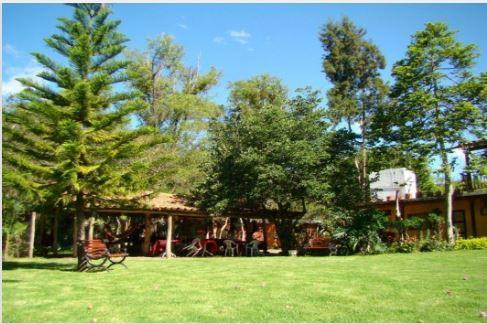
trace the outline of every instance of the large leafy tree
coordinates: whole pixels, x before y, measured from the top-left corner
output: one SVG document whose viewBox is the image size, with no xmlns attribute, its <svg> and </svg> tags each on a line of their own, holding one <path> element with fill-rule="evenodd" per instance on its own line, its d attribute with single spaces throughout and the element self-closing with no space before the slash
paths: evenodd
<svg viewBox="0 0 487 324">
<path fill-rule="evenodd" d="M 319 106 L 320 100 L 317 93 L 308 89 L 300 92 L 292 99 L 287 98 L 287 91 L 278 79 L 265 75 L 248 80 L 235 82 L 231 86 L 231 90 L 228 113 L 222 123 L 216 123 L 211 130 L 210 161 L 207 170 L 207 179 L 200 187 L 199 202 L 202 207 L 214 213 L 219 213 L 230 210 L 252 210 L 262 212 L 270 210 L 278 210 L 279 216 L 274 218 L 284 254 L 294 245 L 294 230 L 298 219 L 289 217 L 290 211 L 306 211 L 306 202 L 312 199 L 326 199 L 327 182 L 324 176 L 324 158 L 326 154 L 324 149 L 326 125 L 323 121 L 323 114 Z"/>
<path fill-rule="evenodd" d="M 145 108 L 144 102 L 137 99 L 137 93 L 115 92 L 115 85 L 127 80 L 125 72 L 127 62 L 116 58 L 124 49 L 124 44 L 128 39 L 116 30 L 121 21 L 109 20 L 110 9 L 100 4 L 73 4 L 74 14 L 72 19 L 60 18 L 59 33 L 45 39 L 46 44 L 64 58 L 58 62 L 45 54 L 37 53 L 32 54 L 45 69 L 37 75 L 45 82 L 39 82 L 29 79 L 18 79 L 26 88 L 17 96 L 12 110 L 6 113 L 5 120 L 9 127 L 3 129 L 13 140 L 7 145 L 9 151 L 4 157 L 17 172 L 11 173 L 18 187 L 24 182 L 32 187 L 40 187 L 48 191 L 53 204 L 73 205 L 78 226 L 75 237 L 82 240 L 85 210 L 100 203 L 107 197 L 121 197 L 141 189 L 152 180 L 143 177 L 149 166 L 135 157 L 143 155 L 144 150 L 158 141 L 152 137 L 150 142 L 144 137 L 153 131 L 148 127 L 142 127 L 134 130 L 127 127 L 132 114 Z"/>
<path fill-rule="evenodd" d="M 147 49 L 143 51 L 128 51 L 126 56 L 130 63 L 128 67 L 128 74 L 131 87 L 143 94 L 144 100 L 147 104 L 147 108 L 137 113 L 142 124 L 154 127 L 166 135 L 170 135 L 172 140 L 160 151 L 155 150 L 150 154 L 155 158 L 159 158 L 161 168 L 167 171 L 167 175 L 163 179 L 163 189 L 187 192 L 199 176 L 198 167 L 206 156 L 205 151 L 202 146 L 205 132 L 211 119 L 221 115 L 221 108 L 210 100 L 208 96 L 208 91 L 217 84 L 220 74 L 213 66 L 207 73 L 201 73 L 199 67 L 186 66 L 182 63 L 184 48 L 174 42 L 171 36 L 163 35 L 147 41 Z"/>
<path fill-rule="evenodd" d="M 323 26 L 319 36 L 324 51 L 323 60 L 323 71 L 333 86 L 328 92 L 328 109 L 329 115 L 336 125 L 344 120 L 348 127 L 349 132 L 352 132 L 354 123 L 358 123 L 360 130 L 360 143 L 361 151 L 360 156 L 356 160 L 357 170 L 366 201 L 369 197 L 368 186 L 367 151 L 372 139 L 371 126 L 375 113 L 384 102 L 388 89 L 380 77 L 380 70 L 385 68 L 385 59 L 376 45 L 365 39 L 366 31 L 354 25 L 348 18 L 344 17 L 340 22 L 330 22 Z"/>
<path fill-rule="evenodd" d="M 438 157 L 441 162 L 440 170 L 444 177 L 445 211 L 448 241 L 454 242 L 454 235 L 452 223 L 452 171 L 455 161 L 448 158 L 448 154 L 461 143 L 474 136 L 482 136 L 485 131 L 485 116 L 481 112 L 481 106 L 485 107 L 485 100 L 478 95 L 485 86 L 481 78 L 472 78 L 471 69 L 474 65 L 477 55 L 474 45 L 465 45 L 456 40 L 455 33 L 449 30 L 446 24 L 440 22 L 426 24 L 425 29 L 416 33 L 408 47 L 405 58 L 394 64 L 393 73 L 395 80 L 392 96 L 397 99 L 397 105 L 390 115 L 391 120 L 395 117 L 398 142 L 431 157 Z"/>
</svg>

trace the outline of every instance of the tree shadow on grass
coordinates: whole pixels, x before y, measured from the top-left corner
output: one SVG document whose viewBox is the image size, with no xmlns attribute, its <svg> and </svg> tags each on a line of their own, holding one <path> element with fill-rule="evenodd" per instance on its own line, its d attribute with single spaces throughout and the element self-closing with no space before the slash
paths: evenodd
<svg viewBox="0 0 487 324">
<path fill-rule="evenodd" d="M 19 269 L 31 269 L 48 270 L 61 271 L 72 272 L 76 272 L 76 265 L 72 265 L 63 263 L 50 262 L 46 263 L 42 262 L 27 262 L 7 261 L 3 261 L 2 267 L 4 271 L 14 270 Z"/>
</svg>

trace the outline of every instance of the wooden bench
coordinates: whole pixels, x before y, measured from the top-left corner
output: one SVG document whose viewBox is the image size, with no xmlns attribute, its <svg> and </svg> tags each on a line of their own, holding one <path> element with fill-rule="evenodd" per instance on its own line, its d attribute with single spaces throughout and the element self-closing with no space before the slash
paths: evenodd
<svg viewBox="0 0 487 324">
<path fill-rule="evenodd" d="M 330 237 L 320 237 L 316 238 L 310 239 L 308 244 L 304 249 L 306 254 L 321 254 L 336 255 L 337 251 L 337 245 L 332 241 Z"/>
<path fill-rule="evenodd" d="M 116 253 L 110 252 L 103 240 L 97 239 L 92 240 L 79 241 L 78 265 L 78 271 L 109 270 L 113 266 L 119 264 L 127 268 L 123 263 L 125 259 L 128 255 L 127 253 Z M 109 265 L 105 266 L 108 261 Z"/>
</svg>

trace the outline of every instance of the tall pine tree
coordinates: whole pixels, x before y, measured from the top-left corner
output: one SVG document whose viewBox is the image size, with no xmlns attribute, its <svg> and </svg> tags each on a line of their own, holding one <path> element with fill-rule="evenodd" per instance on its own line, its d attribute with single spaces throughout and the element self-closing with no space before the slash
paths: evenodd
<svg viewBox="0 0 487 324">
<path fill-rule="evenodd" d="M 440 170 L 444 177 L 445 213 L 447 228 L 447 235 L 449 242 L 454 243 L 452 199 L 453 192 L 452 171 L 455 162 L 447 156 L 456 146 L 474 136 L 485 137 L 485 114 L 480 113 L 486 101 L 481 96 L 481 89 L 486 87 L 482 83 L 482 78 L 472 78 L 471 71 L 477 56 L 474 45 L 469 44 L 465 45 L 456 40 L 455 33 L 449 30 L 445 23 L 427 23 L 425 29 L 416 33 L 407 49 L 406 57 L 395 64 L 393 70 L 395 81 L 392 94 L 397 100 L 397 105 L 390 115 L 390 120 L 396 120 L 397 141 L 426 156 L 439 158 L 441 162 Z"/>
<path fill-rule="evenodd" d="M 46 55 L 39 53 L 32 54 L 45 69 L 38 76 L 45 82 L 38 82 L 28 79 L 17 79 L 26 87 L 17 97 L 14 108 L 6 114 L 5 119 L 10 126 L 6 131 L 14 137 L 7 159 L 18 171 L 14 174 L 33 181 L 56 197 L 55 202 L 74 207 L 76 222 L 74 237 L 83 240 L 85 211 L 89 208 L 101 203 L 108 197 L 121 197 L 142 189 L 150 180 L 143 177 L 149 166 L 139 159 L 145 150 L 159 140 L 152 137 L 150 142 L 145 137 L 153 130 L 148 127 L 133 129 L 128 128 L 131 115 L 145 108 L 145 103 L 138 99 L 138 93 L 116 92 L 115 85 L 128 80 L 125 71 L 128 62 L 117 59 L 128 39 L 117 31 L 120 21 L 109 20 L 110 9 L 100 4 L 73 4 L 74 14 L 72 19 L 60 18 L 59 33 L 45 39 L 46 44 L 65 59 L 58 62 Z"/>
<path fill-rule="evenodd" d="M 364 192 L 364 199 L 369 200 L 369 186 L 367 164 L 367 155 L 371 134 L 370 128 L 376 110 L 382 105 L 388 90 L 380 77 L 379 71 L 385 68 L 385 59 L 377 47 L 371 42 L 364 39 L 367 31 L 357 27 L 345 16 L 340 23 L 330 22 L 323 26 L 320 35 L 320 39 L 324 51 L 323 60 L 323 71 L 334 86 L 327 93 L 329 106 L 328 110 L 331 118 L 336 124 L 342 121 L 346 122 L 349 132 L 352 132 L 352 125 L 357 122 L 360 128 L 361 146 L 361 156 L 356 161 L 359 182 Z"/>
</svg>

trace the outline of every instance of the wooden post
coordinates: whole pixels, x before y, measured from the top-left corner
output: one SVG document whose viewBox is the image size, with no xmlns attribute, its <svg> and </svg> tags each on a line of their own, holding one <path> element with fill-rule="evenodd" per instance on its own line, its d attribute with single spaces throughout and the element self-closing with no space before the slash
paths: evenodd
<svg viewBox="0 0 487 324">
<path fill-rule="evenodd" d="M 168 215 L 167 218 L 167 226 L 166 245 L 166 257 L 167 259 L 172 258 L 172 248 L 173 228 L 173 220 L 171 215 Z"/>
<path fill-rule="evenodd" d="M 36 212 L 32 212 L 31 215 L 30 221 L 29 236 L 29 242 L 28 253 L 28 257 L 31 258 L 33 257 L 34 249 L 35 230 L 36 218 Z"/>
<path fill-rule="evenodd" d="M 268 242 L 267 225 L 267 221 L 266 219 L 262 219 L 263 239 L 264 237 L 264 253 L 267 253 L 268 247 Z"/>
<path fill-rule="evenodd" d="M 94 228 L 94 218 L 95 217 L 91 216 L 88 221 L 88 240 L 93 240 Z"/>
<path fill-rule="evenodd" d="M 54 218 L 52 228 L 53 241 L 52 246 L 52 252 L 54 256 L 57 256 L 58 254 L 58 245 L 59 247 L 58 240 L 58 229 L 59 221 L 60 207 L 56 207 L 54 211 Z"/>
<path fill-rule="evenodd" d="M 151 215 L 152 214 L 149 213 L 145 214 L 145 221 L 144 236 L 144 240 L 142 249 L 145 256 L 149 256 L 151 239 L 152 231 L 152 226 Z"/>
</svg>

